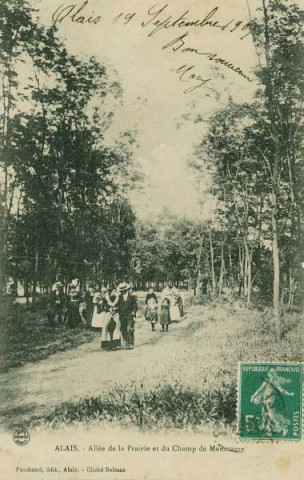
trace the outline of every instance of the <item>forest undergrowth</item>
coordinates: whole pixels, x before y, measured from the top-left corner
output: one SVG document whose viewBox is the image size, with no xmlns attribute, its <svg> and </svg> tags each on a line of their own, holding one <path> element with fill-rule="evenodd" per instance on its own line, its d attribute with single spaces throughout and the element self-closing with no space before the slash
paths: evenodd
<svg viewBox="0 0 304 480">
<path fill-rule="evenodd" d="M 50 325 L 46 318 L 45 311 L 32 305 L 28 307 L 18 304 L 14 304 L 9 307 L 8 314 L 1 318 L 0 331 L 0 371 L 6 371 L 11 368 L 19 367 L 29 362 L 35 362 L 46 358 L 55 353 L 72 349 L 84 343 L 91 342 L 94 338 L 94 333 L 83 328 L 71 329 L 65 324 Z"/>
</svg>

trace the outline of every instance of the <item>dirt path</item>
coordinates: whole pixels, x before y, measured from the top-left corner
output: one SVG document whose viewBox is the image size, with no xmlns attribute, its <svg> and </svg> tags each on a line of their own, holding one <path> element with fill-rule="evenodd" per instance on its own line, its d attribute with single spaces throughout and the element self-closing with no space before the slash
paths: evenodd
<svg viewBox="0 0 304 480">
<path fill-rule="evenodd" d="M 84 344 L 73 350 L 55 354 L 44 360 L 17 368 L 0 376 L 0 390 L 1 394 L 0 411 L 1 424 L 5 427 L 20 424 L 29 418 L 46 412 L 62 402 L 75 400 L 85 396 L 100 394 L 107 384 L 113 381 L 122 381 L 143 378 L 149 378 L 152 364 L 154 372 L 160 373 L 176 360 L 178 353 L 177 344 L 185 338 L 184 332 L 191 326 L 191 310 L 179 324 L 173 324 L 168 333 L 161 332 L 158 324 L 156 332 L 152 332 L 150 326 L 143 317 L 138 317 L 136 325 L 136 348 L 132 350 L 121 350 L 113 352 L 100 351 L 100 336 L 96 334 L 96 338 L 92 343 Z"/>
</svg>

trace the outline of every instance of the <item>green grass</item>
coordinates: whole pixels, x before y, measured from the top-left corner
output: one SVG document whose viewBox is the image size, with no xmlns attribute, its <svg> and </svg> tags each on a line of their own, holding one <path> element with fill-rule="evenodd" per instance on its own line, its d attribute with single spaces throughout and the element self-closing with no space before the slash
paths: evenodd
<svg viewBox="0 0 304 480">
<path fill-rule="evenodd" d="M 56 428 L 70 425 L 85 424 L 89 426 L 104 424 L 114 424 L 124 427 L 136 426 L 145 429 L 186 429 L 195 430 L 207 427 L 222 431 L 235 428 L 236 416 L 237 381 L 237 367 L 238 361 L 282 362 L 286 361 L 299 362 L 303 361 L 303 318 L 301 314 L 286 315 L 283 321 L 283 339 L 277 344 L 275 340 L 275 331 L 270 308 L 260 311 L 246 308 L 242 303 L 225 298 L 203 306 L 194 305 L 189 308 L 188 315 L 192 321 L 180 326 L 179 336 L 173 337 L 159 364 L 155 363 L 145 378 L 140 377 L 119 385 L 112 383 L 98 397 L 86 397 L 75 402 L 62 404 L 48 415 L 33 420 L 30 425 L 51 428 Z M 160 358 L 161 350 L 156 352 L 156 358 Z"/>
<path fill-rule="evenodd" d="M 34 306 L 27 307 L 24 305 L 16 304 L 10 306 L 9 310 L 7 315 L 1 319 L 1 338 L 0 359 L 1 371 L 5 371 L 11 368 L 20 366 L 28 362 L 34 362 L 43 359 L 56 352 L 71 349 L 81 344 L 91 341 L 94 337 L 94 333 L 81 328 L 73 330 L 64 325 L 58 325 L 51 327 L 48 323 L 42 309 L 38 307 L 35 310 Z"/>
<path fill-rule="evenodd" d="M 215 424 L 224 427 L 235 421 L 236 403 L 235 387 L 231 384 L 227 385 L 223 383 L 217 391 L 202 391 L 198 389 L 190 389 L 178 383 L 171 385 L 155 385 L 151 388 L 133 383 L 115 386 L 101 396 L 97 397 L 87 398 L 75 403 L 65 403 L 43 418 L 32 421 L 31 426 L 41 426 L 55 429 L 64 425 L 71 424 L 75 425 L 87 423 L 91 426 L 110 423 L 125 427 L 136 426 L 147 430 L 163 428 L 168 429 L 186 429 L 195 430 L 211 421 Z"/>
</svg>

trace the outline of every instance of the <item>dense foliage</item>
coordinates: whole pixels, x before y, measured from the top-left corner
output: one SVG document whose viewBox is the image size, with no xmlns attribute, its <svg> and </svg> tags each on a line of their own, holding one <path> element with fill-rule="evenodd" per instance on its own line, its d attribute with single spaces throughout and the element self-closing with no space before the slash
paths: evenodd
<svg viewBox="0 0 304 480">
<path fill-rule="evenodd" d="M 252 22 L 252 33 L 258 57 L 256 73 L 259 83 L 253 103 L 240 105 L 230 101 L 227 107 L 215 114 L 210 121 L 208 132 L 197 151 L 199 159 L 210 164 L 219 204 L 218 213 L 223 229 L 234 235 L 229 244 L 239 265 L 239 275 L 249 304 L 254 281 L 264 295 L 272 298 L 275 316 L 277 320 L 277 337 L 280 337 L 280 317 L 281 307 L 286 301 L 291 309 L 296 291 L 301 289 L 303 278 L 302 262 L 303 238 L 303 187 L 304 183 L 303 142 L 304 127 L 303 120 L 304 65 L 302 60 L 304 56 L 303 12 L 298 6 L 284 0 L 262 1 L 261 15 Z"/>
<path fill-rule="evenodd" d="M 23 283 L 26 290 L 31 286 L 34 296 L 38 284 L 46 288 L 57 278 L 65 282 L 76 276 L 83 280 L 103 277 L 107 281 L 113 281 L 115 276 L 127 275 L 130 264 L 129 242 L 134 236 L 134 216 L 127 199 L 127 191 L 133 181 L 132 172 L 132 157 L 134 140 L 130 131 L 117 138 L 115 148 L 105 147 L 104 135 L 112 120 L 121 95 L 121 89 L 117 79 L 93 58 L 78 58 L 69 53 L 57 34 L 55 27 L 47 28 L 40 26 L 35 13 L 26 0 L 6 0 L 1 2 L 0 15 L 1 42 L 0 47 L 0 64 L 2 75 L 2 87 L 0 108 L 1 198 L 1 284 L 3 292 L 8 276 Z"/>
</svg>

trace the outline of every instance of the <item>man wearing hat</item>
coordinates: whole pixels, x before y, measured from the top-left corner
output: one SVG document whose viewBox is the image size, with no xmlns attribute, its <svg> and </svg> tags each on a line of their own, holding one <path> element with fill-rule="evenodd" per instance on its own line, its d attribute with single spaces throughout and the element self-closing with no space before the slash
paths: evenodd
<svg viewBox="0 0 304 480">
<path fill-rule="evenodd" d="M 136 316 L 137 308 L 137 302 L 135 296 L 130 293 L 130 286 L 124 282 L 118 285 L 118 289 L 120 293 L 119 299 L 117 305 L 120 319 L 122 336 L 127 348 L 132 350 L 134 347 L 134 328 L 135 324 L 134 319 Z"/>
<path fill-rule="evenodd" d="M 50 300 L 47 311 L 47 316 L 50 323 L 52 325 L 58 324 L 63 322 L 63 315 L 66 308 L 67 302 L 66 296 L 63 290 L 63 285 L 59 281 L 54 284 L 54 289 L 51 294 Z"/>
</svg>

